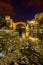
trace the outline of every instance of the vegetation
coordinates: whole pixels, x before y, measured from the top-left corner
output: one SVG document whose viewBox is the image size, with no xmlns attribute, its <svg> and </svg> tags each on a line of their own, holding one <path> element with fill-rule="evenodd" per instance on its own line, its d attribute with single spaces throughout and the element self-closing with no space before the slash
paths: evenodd
<svg viewBox="0 0 43 65">
<path fill-rule="evenodd" d="M 20 38 L 16 37 L 16 36 L 14 32 L 15 31 L 11 32 L 9 29 L 9 33 L 5 31 L 1 31 L 0 32 L 0 41 L 1 39 L 0 43 L 2 46 L 4 51 L 3 57 L 1 58 L 0 59 L 0 65 L 12 65 L 10 64 L 15 65 L 24 65 L 22 64 L 27 65 L 33 65 L 31 64 L 38 65 L 42 65 L 43 63 L 43 48 L 42 50 L 43 44 L 39 42 L 38 41 L 33 43 L 31 40 L 27 39 L 28 38 L 23 39 L 19 37 Z M 2 32 L 4 33 L 2 34 L 1 32 Z M 2 44 L 3 44 L 4 45 L 2 45 Z M 3 51 L 2 50 L 2 52 L 3 52 Z"/>
<path fill-rule="evenodd" d="M 37 35 L 39 39 L 43 41 L 43 12 L 35 15 L 35 19 L 38 23 L 37 27 L 38 31 Z"/>
<path fill-rule="evenodd" d="M 0 15 L 0 28 L 4 26 L 5 25 L 5 21 Z"/>
</svg>

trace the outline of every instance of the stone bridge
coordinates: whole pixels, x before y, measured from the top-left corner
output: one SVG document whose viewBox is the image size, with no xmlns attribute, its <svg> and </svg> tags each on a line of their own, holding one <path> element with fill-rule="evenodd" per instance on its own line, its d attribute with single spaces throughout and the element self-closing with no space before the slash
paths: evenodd
<svg viewBox="0 0 43 65">
<path fill-rule="evenodd" d="M 24 26 L 26 29 L 26 23 L 22 22 L 15 22 L 17 23 L 12 22 L 11 23 L 10 27 L 13 27 L 14 31 L 17 27 L 17 25 L 21 25 L 20 24 Z"/>
</svg>

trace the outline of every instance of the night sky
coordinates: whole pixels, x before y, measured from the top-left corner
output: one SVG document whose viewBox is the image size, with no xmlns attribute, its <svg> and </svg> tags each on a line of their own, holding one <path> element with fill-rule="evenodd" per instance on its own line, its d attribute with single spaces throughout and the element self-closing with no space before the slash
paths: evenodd
<svg viewBox="0 0 43 65">
<path fill-rule="evenodd" d="M 33 19 L 35 14 L 42 12 L 43 12 L 43 0 L 0 0 L 0 16 L 10 15 L 15 21 L 23 21 L 32 20 Z"/>
</svg>

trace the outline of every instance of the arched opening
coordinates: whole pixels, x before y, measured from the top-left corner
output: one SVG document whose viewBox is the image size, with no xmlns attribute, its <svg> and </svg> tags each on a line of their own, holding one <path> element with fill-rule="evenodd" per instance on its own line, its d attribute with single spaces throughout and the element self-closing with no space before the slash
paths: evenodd
<svg viewBox="0 0 43 65">
<path fill-rule="evenodd" d="M 22 33 L 25 33 L 25 25 L 21 24 L 17 24 L 16 27 L 17 32 L 18 31 L 20 36 L 22 36 Z"/>
</svg>

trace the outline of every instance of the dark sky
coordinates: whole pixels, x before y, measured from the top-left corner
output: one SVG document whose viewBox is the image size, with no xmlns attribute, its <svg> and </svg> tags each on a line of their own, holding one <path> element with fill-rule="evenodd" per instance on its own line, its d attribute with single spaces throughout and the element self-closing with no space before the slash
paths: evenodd
<svg viewBox="0 0 43 65">
<path fill-rule="evenodd" d="M 33 18 L 35 14 L 40 13 L 40 12 L 43 12 L 43 0 L 0 0 L 1 5 L 0 6 L 2 9 L 0 9 L 0 15 L 11 15 L 13 19 L 14 17 L 15 21 L 27 21 L 27 20 L 30 20 L 33 19 Z M 6 4 L 5 4 L 6 3 Z M 5 10 L 4 10 L 5 9 Z M 3 11 L 2 10 L 3 10 Z M 3 13 L 2 12 L 3 12 Z M 2 13 L 2 14 L 1 13 Z"/>
</svg>

